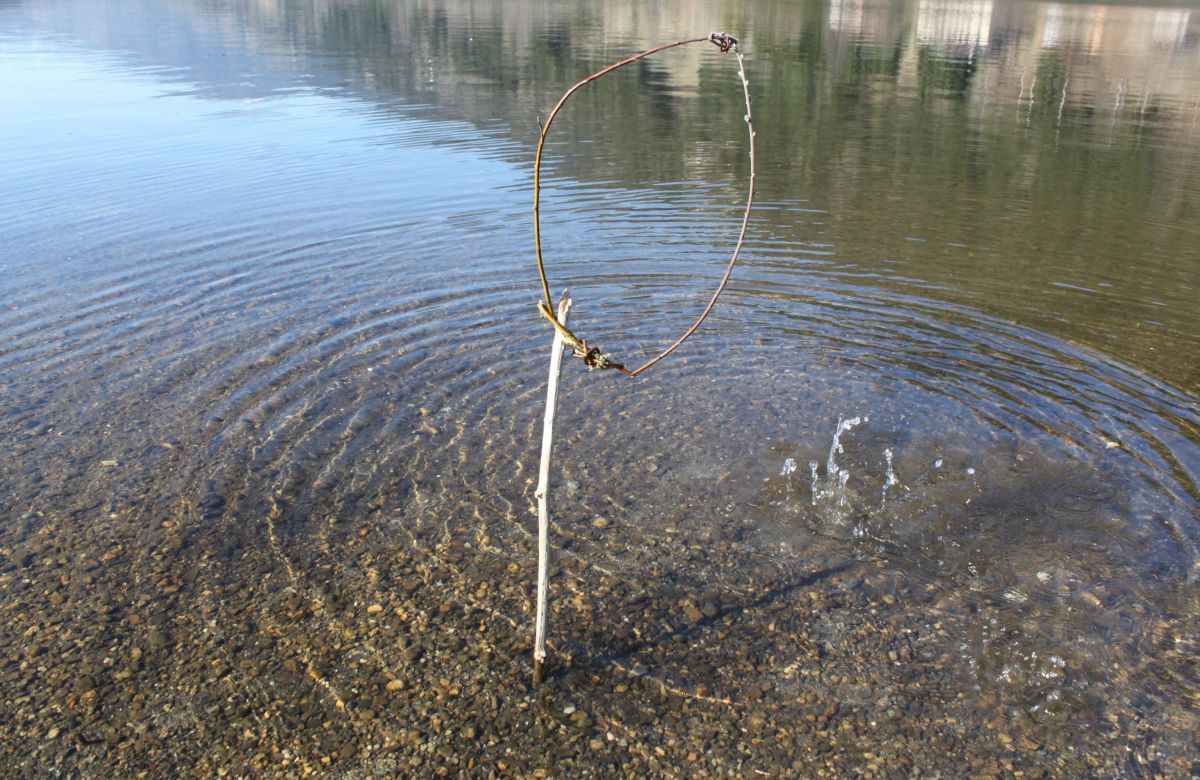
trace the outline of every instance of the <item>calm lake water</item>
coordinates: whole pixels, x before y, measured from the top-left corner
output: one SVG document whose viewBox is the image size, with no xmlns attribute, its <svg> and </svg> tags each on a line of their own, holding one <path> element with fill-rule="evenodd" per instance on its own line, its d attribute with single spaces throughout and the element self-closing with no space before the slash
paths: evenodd
<svg viewBox="0 0 1200 780">
<path fill-rule="evenodd" d="M 528 773 L 538 768 L 657 775 L 919 775 L 1171 777 L 1195 775 L 1200 688 L 1200 12 L 1191 6 L 1087 5 L 980 0 L 604 3 L 179 0 L 0 0 L 0 650 L 0 764 L 10 776 L 155 772 Z M 581 76 L 644 47 L 716 30 L 741 36 L 754 102 L 759 187 L 743 259 L 711 319 L 677 354 L 634 381 L 567 362 L 558 423 L 553 641 L 560 663 L 548 699 L 527 690 L 534 518 L 531 512 L 550 331 L 534 307 L 540 293 L 532 252 L 532 160 L 539 118 Z M 672 341 L 701 309 L 735 242 L 748 176 L 744 113 L 734 58 L 697 44 L 657 55 L 585 88 L 555 123 L 543 176 L 544 239 L 551 286 L 572 290 L 576 332 L 635 365 Z M 561 724 L 561 748 L 539 750 Z"/>
</svg>

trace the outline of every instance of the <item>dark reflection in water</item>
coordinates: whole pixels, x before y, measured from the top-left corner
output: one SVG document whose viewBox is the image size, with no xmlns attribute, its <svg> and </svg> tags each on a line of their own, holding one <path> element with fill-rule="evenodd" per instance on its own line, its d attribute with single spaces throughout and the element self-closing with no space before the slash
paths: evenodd
<svg viewBox="0 0 1200 780">
<path fill-rule="evenodd" d="M 1192 8 L 966 2 L 677 4 L 105 2 L 0 2 L 0 237 L 0 555 L 3 765 L 10 776 L 155 772 L 383 775 L 591 770 L 610 775 L 901 774 L 1151 777 L 1195 775 L 1200 487 L 1200 311 L 1196 291 L 1200 261 L 1200 16 Z M 569 371 L 560 416 L 555 645 L 561 660 L 548 701 L 527 691 L 531 491 L 547 341 L 530 254 L 530 169 L 537 118 L 582 74 L 651 44 L 721 28 L 740 34 L 748 52 L 760 151 L 759 196 L 744 265 L 699 339 L 637 383 Z M 579 329 L 628 360 L 654 352 L 693 316 L 735 237 L 747 173 L 740 95 L 732 63 L 706 46 L 659 56 L 588 87 L 556 124 L 545 196 L 551 279 L 575 292 Z"/>
</svg>

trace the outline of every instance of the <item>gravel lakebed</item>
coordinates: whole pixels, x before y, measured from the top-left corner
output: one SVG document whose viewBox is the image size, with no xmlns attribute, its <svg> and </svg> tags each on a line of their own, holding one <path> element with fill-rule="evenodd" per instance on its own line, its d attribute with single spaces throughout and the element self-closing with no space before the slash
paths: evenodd
<svg viewBox="0 0 1200 780">
<path fill-rule="evenodd" d="M 669 402 L 673 447 L 642 445 L 638 410 L 564 425 L 555 485 L 548 679 L 531 687 L 536 524 L 530 468 L 503 443 L 530 439 L 522 419 L 508 437 L 444 411 L 415 410 L 414 434 L 390 449 L 349 423 L 296 443 L 282 425 L 230 434 L 215 415 L 190 433 L 166 414 L 126 428 L 120 438 L 57 434 L 69 426 L 29 425 L 8 440 L 13 457 L 0 463 L 4 522 L 0 533 L 0 777 L 911 777 L 934 778 L 1186 777 L 1197 774 L 1196 591 L 1182 580 L 1132 598 L 1114 585 L 1128 563 L 1083 546 L 1049 555 L 1040 541 L 991 572 L 974 550 L 936 577 L 917 554 L 955 555 L 954 546 L 936 547 L 920 507 L 966 501 L 988 517 L 1012 505 L 1009 483 L 1000 480 L 996 500 L 972 478 L 948 484 L 949 459 L 923 489 L 921 471 L 901 457 L 895 463 L 915 501 L 892 515 L 890 548 L 849 535 L 853 517 L 831 537 L 814 519 L 813 500 L 778 469 L 793 443 L 744 457 L 724 441 L 709 440 L 704 417 L 733 411 Z M 1024 470 L 1013 474 L 1049 519 L 1074 512 L 1043 499 L 1071 480 L 1028 447 Z M 880 474 L 857 462 L 863 521 L 879 522 Z M 1007 551 L 969 526 L 934 530 L 953 541 L 975 534 L 998 558 Z M 815 414 L 809 450 L 828 449 L 828 427 Z M 330 470 L 331 450 L 361 440 Z M 137 419 L 137 399 L 115 419 Z"/>
<path fill-rule="evenodd" d="M 29 511 L 10 527 L 0 559 L 3 658 L 0 769 L 3 776 L 142 777 L 658 776 L 669 777 L 1184 777 L 1198 768 L 1180 752 L 1159 750 L 1160 733 L 1187 731 L 1187 710 L 1098 710 L 1095 719 L 1036 719 L 1025 708 L 969 683 L 955 650 L 965 629 L 954 595 L 915 587 L 878 562 L 814 558 L 792 568 L 754 554 L 733 521 L 698 531 L 674 527 L 659 540 L 641 536 L 619 504 L 573 529 L 559 527 L 551 619 L 552 667 L 541 688 L 530 687 L 533 520 L 494 526 L 436 521 L 379 527 L 378 518 L 325 523 L 320 533 L 289 534 L 278 523 L 288 511 L 276 503 L 255 526 L 256 545 L 241 544 L 230 518 L 238 509 L 216 499 L 182 506 L 151 531 L 124 520 L 125 504 L 89 507 L 93 522 Z M 621 538 L 632 551 L 621 573 L 587 561 L 589 546 Z M 691 588 L 671 575 L 670 566 L 707 570 L 717 587 Z M 1186 641 L 1164 623 L 1161 636 L 1144 639 L 1167 653 L 1186 651 Z M 725 569 L 736 572 L 737 587 L 720 586 Z"/>
</svg>

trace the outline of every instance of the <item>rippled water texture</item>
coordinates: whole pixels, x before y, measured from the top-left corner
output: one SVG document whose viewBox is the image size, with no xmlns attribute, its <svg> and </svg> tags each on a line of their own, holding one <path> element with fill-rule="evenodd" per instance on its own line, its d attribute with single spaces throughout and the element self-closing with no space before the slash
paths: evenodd
<svg viewBox="0 0 1200 780">
<path fill-rule="evenodd" d="M 1200 13 L 1191 8 L 987 2 L 648 4 L 125 2 L 0 1 L 0 544 L 0 763 L 6 776 L 175 774 L 524 775 L 539 769 L 604 776 L 1189 776 L 1200 726 L 1200 294 Z M 540 696 L 528 689 L 534 520 L 531 510 L 550 331 L 539 317 L 529 210 L 536 121 L 578 77 L 647 45 L 723 28 L 742 36 L 755 104 L 760 184 L 744 259 L 710 320 L 677 354 L 635 381 L 567 364 L 558 421 L 551 638 L 557 665 Z M 544 236 L 552 285 L 572 289 L 576 331 L 633 364 L 672 341 L 701 308 L 734 243 L 748 176 L 737 69 L 711 46 L 665 53 L 587 87 L 556 122 L 546 158 Z"/>
</svg>

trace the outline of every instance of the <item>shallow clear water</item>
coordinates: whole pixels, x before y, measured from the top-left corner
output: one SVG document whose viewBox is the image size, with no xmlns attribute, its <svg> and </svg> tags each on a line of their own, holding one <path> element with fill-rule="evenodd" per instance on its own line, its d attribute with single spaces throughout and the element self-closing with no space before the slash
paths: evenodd
<svg viewBox="0 0 1200 780">
<path fill-rule="evenodd" d="M 745 44 L 758 135 L 758 197 L 744 257 L 712 318 L 680 352 L 634 382 L 567 364 L 557 449 L 558 630 L 565 696 L 588 697 L 595 668 L 660 685 L 718 713 L 760 707 L 802 727 L 813 697 L 839 699 L 863 729 L 904 716 L 896 749 L 954 776 L 939 749 L 989 755 L 976 733 L 1004 733 L 995 755 L 1053 772 L 1176 776 L 1189 770 L 1200 705 L 1196 667 L 1200 542 L 1200 14 L 1190 8 L 971 2 L 559 6 L 457 3 L 68 3 L 0 2 L 0 237 L 0 491 L 5 674 L 12 767 L 87 766 L 102 723 L 129 722 L 153 704 L 163 738 L 205 733 L 200 702 L 231 697 L 268 710 L 278 694 L 245 683 L 292 654 L 309 674 L 277 683 L 324 715 L 355 709 L 363 667 L 400 669 L 424 610 L 493 582 L 476 614 L 518 645 L 528 624 L 532 497 L 549 331 L 537 315 L 529 204 L 536 124 L 567 86 L 593 69 L 654 43 L 726 27 Z M 576 331 L 632 363 L 672 341 L 700 309 L 735 239 L 748 171 L 735 66 L 707 45 L 665 53 L 589 86 L 555 124 L 544 185 L 545 239 L 552 285 L 572 290 Z M 379 717 L 346 725 L 346 744 L 400 743 L 411 719 Z M 393 625 L 366 624 L 359 608 L 403 593 Z M 39 747 L 49 722 L 62 721 L 78 752 Z M 307 728 L 283 715 L 274 737 L 302 752 Z M 175 647 L 120 677 L 127 648 Z M 462 648 L 434 642 L 421 664 L 453 664 Z M 100 693 L 57 693 L 83 667 Z M 230 664 L 214 678 L 183 649 Z M 769 770 L 787 766 L 762 749 L 746 749 Z"/>
</svg>

